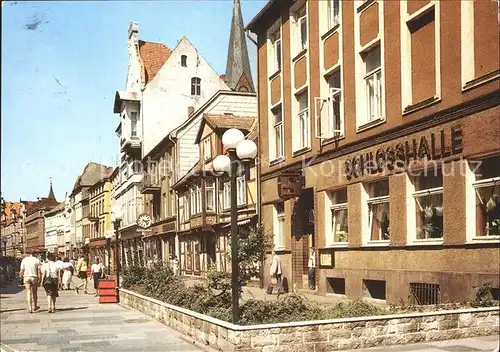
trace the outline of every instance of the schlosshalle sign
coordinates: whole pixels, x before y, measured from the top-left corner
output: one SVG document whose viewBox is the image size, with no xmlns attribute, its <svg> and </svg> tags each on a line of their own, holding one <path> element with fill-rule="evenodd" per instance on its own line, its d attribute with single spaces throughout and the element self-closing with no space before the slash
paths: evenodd
<svg viewBox="0 0 500 352">
<path fill-rule="evenodd" d="M 404 168 L 411 160 L 436 160 L 462 153 L 463 149 L 463 134 L 461 126 L 455 126 L 451 128 L 451 132 L 447 137 L 444 130 L 439 131 L 439 133 L 432 133 L 428 136 L 421 136 L 420 139 L 415 138 L 384 148 L 380 148 L 374 153 L 370 151 L 366 153 L 358 155 L 345 161 L 345 167 L 344 171 L 347 179 L 349 180 L 357 178 L 363 175 L 371 175 L 387 171 Z"/>
</svg>

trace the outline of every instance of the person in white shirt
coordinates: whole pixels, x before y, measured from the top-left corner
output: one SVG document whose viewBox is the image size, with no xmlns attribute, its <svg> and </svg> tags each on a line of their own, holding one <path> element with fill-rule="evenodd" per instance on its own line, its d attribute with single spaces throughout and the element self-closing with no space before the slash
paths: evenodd
<svg viewBox="0 0 500 352">
<path fill-rule="evenodd" d="M 73 267 L 68 258 L 65 258 L 63 262 L 62 269 L 63 272 L 62 277 L 62 289 L 65 290 L 70 290 L 70 286 L 72 278 L 73 272 Z"/>
<path fill-rule="evenodd" d="M 33 257 L 31 253 L 28 253 L 28 256 L 24 258 L 21 262 L 19 276 L 22 279 L 27 292 L 28 311 L 32 313 L 40 308 L 37 304 L 38 300 L 37 294 L 40 283 L 41 275 L 41 263 L 39 259 L 35 257 Z"/>
<path fill-rule="evenodd" d="M 94 296 L 97 297 L 99 293 L 99 280 L 104 277 L 104 268 L 102 264 L 101 265 L 100 260 L 97 256 L 95 259 L 95 263 L 91 265 L 91 269 L 93 277 L 94 284 L 95 294 Z"/>
<path fill-rule="evenodd" d="M 310 253 L 308 263 L 308 276 L 309 286 L 310 290 L 315 290 L 316 288 L 316 281 L 315 272 L 316 262 L 315 249 L 316 248 L 312 247 L 310 249 Z"/>
<path fill-rule="evenodd" d="M 42 282 L 47 295 L 48 309 L 48 313 L 54 313 L 55 311 L 56 298 L 60 295 L 58 294 L 59 276 L 59 267 L 54 261 L 54 255 L 51 253 L 47 253 L 47 261 L 42 267 Z"/>
<path fill-rule="evenodd" d="M 60 291 L 63 287 L 62 282 L 63 266 L 63 262 L 59 256 L 55 262 L 56 266 L 57 265 L 59 269 L 59 288 Z"/>
</svg>

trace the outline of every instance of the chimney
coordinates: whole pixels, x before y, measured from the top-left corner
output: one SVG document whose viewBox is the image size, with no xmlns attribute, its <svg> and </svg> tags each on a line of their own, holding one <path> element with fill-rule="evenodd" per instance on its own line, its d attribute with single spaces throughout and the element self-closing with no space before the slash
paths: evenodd
<svg viewBox="0 0 500 352">
<path fill-rule="evenodd" d="M 131 39 L 137 40 L 138 38 L 139 27 L 137 23 L 132 21 L 130 24 L 128 32 L 128 37 L 129 41 Z"/>
<path fill-rule="evenodd" d="M 194 110 L 195 110 L 193 106 L 189 106 L 188 109 L 188 118 L 192 116 L 194 112 Z"/>
</svg>

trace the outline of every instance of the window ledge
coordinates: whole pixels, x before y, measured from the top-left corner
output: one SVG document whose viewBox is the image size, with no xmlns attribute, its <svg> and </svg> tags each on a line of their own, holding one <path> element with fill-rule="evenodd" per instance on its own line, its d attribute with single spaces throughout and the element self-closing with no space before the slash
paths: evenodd
<svg viewBox="0 0 500 352">
<path fill-rule="evenodd" d="M 469 81 L 463 86 L 462 91 L 465 92 L 469 90 L 497 79 L 500 77 L 500 70 L 496 70 L 487 74 L 475 79 Z"/>
<path fill-rule="evenodd" d="M 332 243 L 325 246 L 325 248 L 347 248 L 348 246 L 348 242 L 335 242 L 337 243 Z"/>
<path fill-rule="evenodd" d="M 340 23 L 338 23 L 331 28 L 325 33 L 320 37 L 322 38 L 320 39 L 325 40 L 336 32 L 340 27 Z"/>
<path fill-rule="evenodd" d="M 344 139 L 345 139 L 345 135 L 339 135 L 341 136 L 327 138 L 322 140 L 321 143 L 322 146 L 325 146 L 331 144 L 335 142 L 338 142 Z"/>
<path fill-rule="evenodd" d="M 292 62 L 295 62 L 302 58 L 302 57 L 306 55 L 307 51 L 307 48 L 303 49 L 292 59 Z"/>
<path fill-rule="evenodd" d="M 389 246 L 390 244 L 390 240 L 381 240 L 379 241 L 370 241 L 364 244 L 363 243 L 363 247 L 380 247 Z"/>
<path fill-rule="evenodd" d="M 270 166 L 272 166 L 280 163 L 281 162 L 285 161 L 285 157 L 279 157 L 275 159 L 274 158 L 271 162 L 270 160 Z"/>
<path fill-rule="evenodd" d="M 413 240 L 413 242 L 412 243 L 408 243 L 407 246 L 413 246 L 438 245 L 443 245 L 443 239 L 423 239 L 419 240 Z"/>
<path fill-rule="evenodd" d="M 466 244 L 485 243 L 489 243 L 500 242 L 500 236 L 477 236 L 470 239 L 466 242 Z"/>
<path fill-rule="evenodd" d="M 311 147 L 307 146 L 309 147 L 305 147 L 297 150 L 293 152 L 293 155 L 294 157 L 297 156 L 304 154 L 310 151 L 311 151 Z"/>
<path fill-rule="evenodd" d="M 281 74 L 281 69 L 278 70 L 271 75 L 269 76 L 269 80 L 271 81 L 276 77 Z"/>
<path fill-rule="evenodd" d="M 375 3 L 375 1 L 373 0 L 365 0 L 363 4 L 362 4 L 357 8 L 357 12 L 358 14 L 367 9 L 371 4 Z"/>
<path fill-rule="evenodd" d="M 357 127 L 357 132 L 359 133 L 378 126 L 384 123 L 385 123 L 385 117 L 382 117 L 378 119 L 370 122 L 369 122 Z"/>
<path fill-rule="evenodd" d="M 405 108 L 403 112 L 403 116 L 404 116 L 428 107 L 440 102 L 441 102 L 441 98 L 436 96 L 429 98 L 415 104 L 409 105 Z"/>
</svg>

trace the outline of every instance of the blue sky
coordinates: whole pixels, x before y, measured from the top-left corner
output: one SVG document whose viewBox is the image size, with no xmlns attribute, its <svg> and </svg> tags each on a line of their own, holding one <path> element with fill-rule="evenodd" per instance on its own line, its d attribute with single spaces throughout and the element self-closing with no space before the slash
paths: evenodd
<svg viewBox="0 0 500 352">
<path fill-rule="evenodd" d="M 20 2 L 14 3 L 2 2 L 1 179 L 1 195 L 7 200 L 31 200 L 48 195 L 50 176 L 58 199 L 63 200 L 65 192 L 70 192 L 76 178 L 82 171 L 87 162 L 92 161 L 114 166 L 119 152 L 118 139 L 114 133 L 118 120 L 112 109 L 115 90 L 124 89 L 127 66 L 126 40 L 130 21 L 139 22 L 141 40 L 162 42 L 172 49 L 182 36 L 186 35 L 219 74 L 224 74 L 232 12 L 232 0 L 210 1 L 183 1 L 120 1 Z M 251 20 L 267 2 L 257 0 L 241 0 L 245 23 Z M 256 47 L 247 40 L 254 78 L 256 73 Z"/>
</svg>

